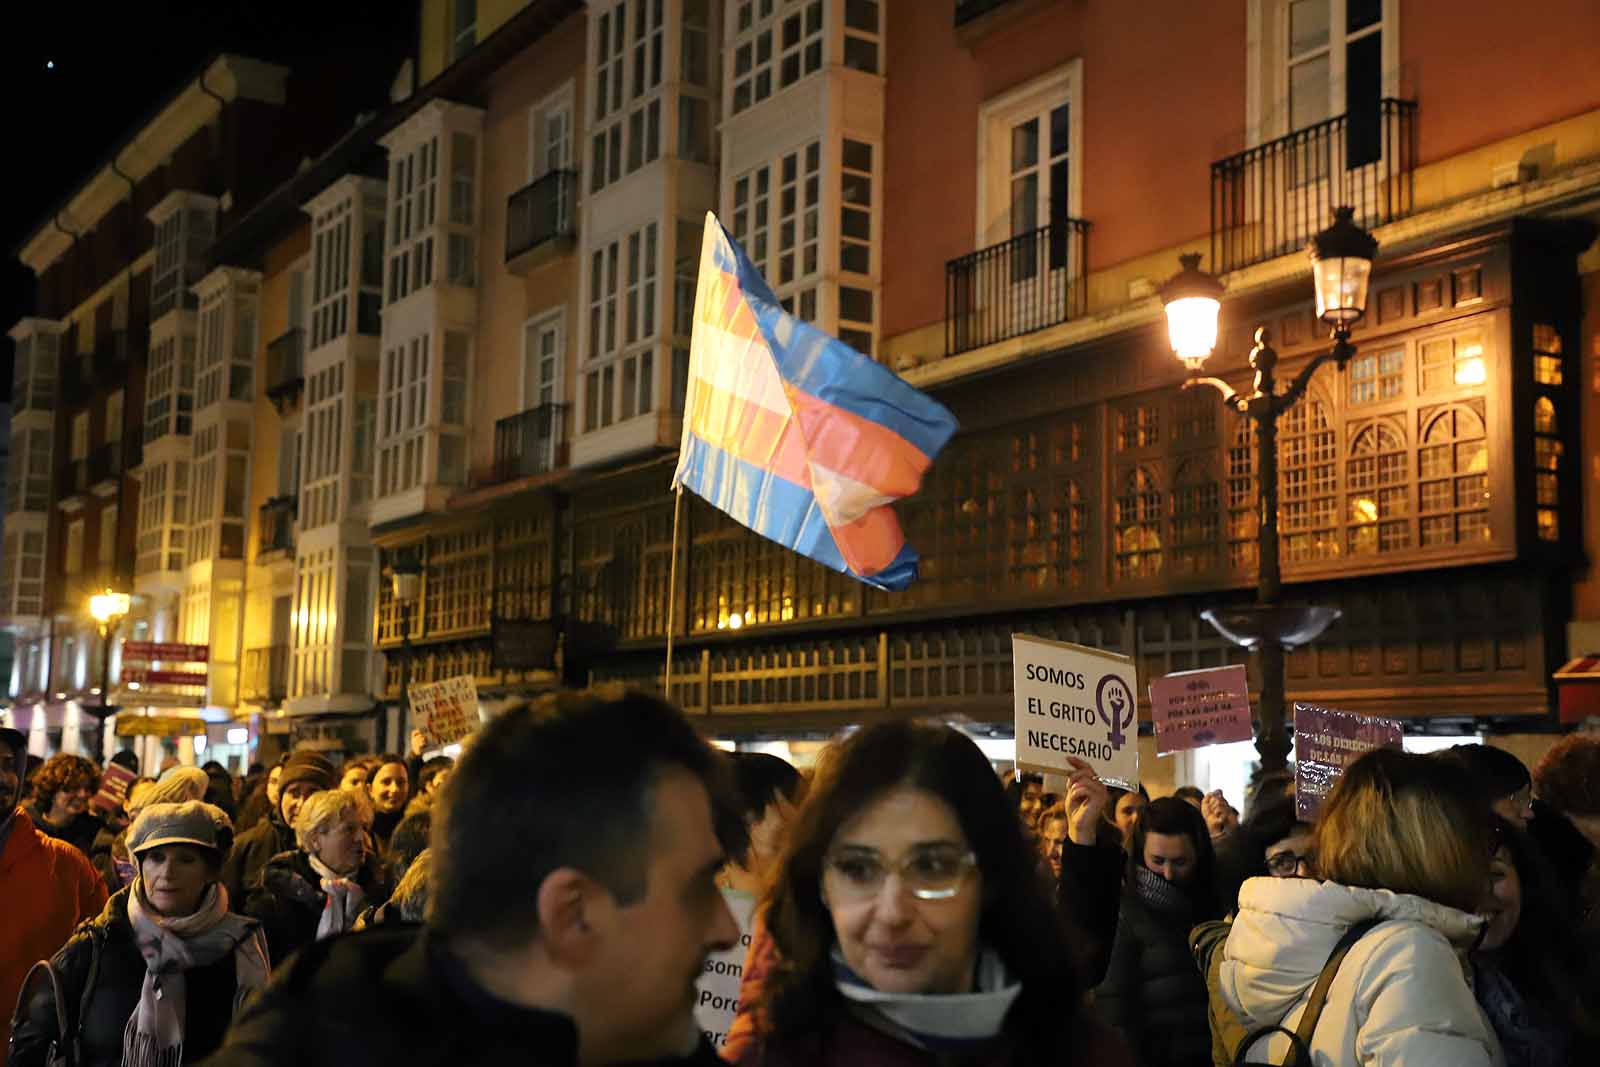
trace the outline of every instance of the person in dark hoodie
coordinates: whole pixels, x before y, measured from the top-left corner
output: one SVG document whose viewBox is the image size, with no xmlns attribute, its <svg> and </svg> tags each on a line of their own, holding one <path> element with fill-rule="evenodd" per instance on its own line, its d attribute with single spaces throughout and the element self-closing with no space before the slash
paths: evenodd
<svg viewBox="0 0 1600 1067">
<path fill-rule="evenodd" d="M 291 754 L 280 775 L 280 795 L 277 809 L 248 832 L 238 836 L 223 868 L 222 880 L 236 908 L 241 906 L 269 860 L 274 856 L 297 847 L 291 824 L 305 799 L 317 792 L 333 788 L 335 781 L 335 771 L 331 763 L 319 753 L 311 750 L 300 750 Z"/>
<path fill-rule="evenodd" d="M 73 1067 L 176 1067 L 196 1061 L 218 1047 L 234 1015 L 270 979 L 266 951 L 256 922 L 231 913 L 218 877 L 231 830 L 226 815 L 212 805 L 192 802 L 148 805 L 128 829 L 128 845 L 140 871 L 132 885 L 112 896 L 98 917 L 82 924 L 50 962 L 64 1002 L 57 1005 L 51 976 L 37 969 L 21 993 L 10 1051 L 10 1067 L 47 1067 L 58 1048 L 71 1048 Z M 67 1033 L 60 1032 L 59 1016 L 66 1018 Z"/>
<path fill-rule="evenodd" d="M 1134 824 L 1126 885 L 1106 976 L 1095 992 L 1095 1001 L 1107 1020 L 1127 1037 L 1140 1067 L 1188 1067 L 1210 1061 L 1212 1044 L 1206 980 L 1197 967 L 1188 947 L 1188 934 L 1195 925 L 1219 917 L 1210 834 L 1203 816 L 1181 798 L 1165 797 L 1151 802 Z"/>
<path fill-rule="evenodd" d="M 81 756 L 59 753 L 45 762 L 32 779 L 32 799 L 24 806 L 39 832 L 71 844 L 92 860 L 94 841 L 105 823 L 90 810 L 89 802 L 101 786 L 101 773 L 94 763 Z"/>
</svg>

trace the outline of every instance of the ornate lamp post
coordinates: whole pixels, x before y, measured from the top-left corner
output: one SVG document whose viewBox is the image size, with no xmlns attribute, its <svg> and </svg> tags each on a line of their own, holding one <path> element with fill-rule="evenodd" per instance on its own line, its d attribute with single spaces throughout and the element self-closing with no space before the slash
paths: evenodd
<svg viewBox="0 0 1600 1067">
<path fill-rule="evenodd" d="M 1279 604 L 1282 588 L 1278 523 L 1277 420 L 1303 397 L 1316 370 L 1331 361 L 1342 371 L 1356 352 L 1349 339 L 1350 329 L 1365 313 L 1370 275 L 1377 250 L 1377 240 L 1353 223 L 1351 207 L 1336 208 L 1332 225 L 1315 236 L 1309 248 L 1318 317 L 1331 328 L 1331 348 L 1315 356 L 1280 394 L 1274 372 L 1278 358 L 1266 327 L 1257 328 L 1249 362 L 1256 373 L 1253 390 L 1241 394 L 1220 379 L 1203 376 L 1202 366 L 1216 346 L 1222 285 L 1215 277 L 1199 270 L 1199 255 L 1180 256 L 1182 270 L 1162 287 L 1172 349 L 1191 373 L 1183 388 L 1216 387 L 1227 406 L 1255 421 L 1257 432 L 1257 471 L 1259 482 L 1258 579 L 1256 604 L 1248 608 L 1201 613 L 1225 637 L 1258 653 L 1262 688 L 1256 744 L 1263 772 L 1284 768 L 1290 747 L 1285 716 L 1284 651 L 1315 639 L 1340 613 L 1330 608 L 1285 609 Z"/>
<path fill-rule="evenodd" d="M 409 682 L 411 671 L 411 643 L 412 613 L 419 598 L 422 565 L 413 551 L 397 554 L 391 564 L 392 592 L 401 614 L 402 662 L 401 667 L 400 696 L 402 715 L 400 730 L 403 739 L 409 727 Z"/>
<path fill-rule="evenodd" d="M 130 612 L 131 600 L 129 594 L 117 592 L 107 588 L 102 592 L 89 597 L 89 612 L 97 624 L 102 644 L 102 668 L 100 694 L 100 729 L 103 743 L 104 719 L 114 711 L 109 702 L 109 666 L 111 642 L 122 620 Z"/>
</svg>

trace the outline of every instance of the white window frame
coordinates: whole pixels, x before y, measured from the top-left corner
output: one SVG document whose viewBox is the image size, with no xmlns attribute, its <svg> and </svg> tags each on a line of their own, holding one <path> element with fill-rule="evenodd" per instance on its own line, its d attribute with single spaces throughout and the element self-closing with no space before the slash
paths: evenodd
<svg viewBox="0 0 1600 1067">
<path fill-rule="evenodd" d="M 98 524 L 97 562 L 102 569 L 108 573 L 114 567 L 116 556 L 117 530 L 120 512 L 120 504 L 114 500 L 102 508 L 99 514 Z"/>
<path fill-rule="evenodd" d="M 1068 216 L 1082 218 L 1083 160 L 1082 120 L 1085 104 L 1082 61 L 1081 57 L 984 102 L 979 109 L 977 137 L 978 176 L 976 229 L 973 247 L 975 251 L 1010 240 L 1010 133 L 1015 124 L 1064 103 L 1068 105 L 1068 144 L 1069 166 Z"/>
<path fill-rule="evenodd" d="M 79 517 L 68 522 L 64 537 L 63 562 L 63 573 L 69 577 L 75 577 L 83 573 L 86 524 L 85 518 Z"/>
<path fill-rule="evenodd" d="M 90 414 L 87 410 L 73 415 L 71 425 L 69 462 L 77 462 L 87 460 L 90 449 Z"/>
<path fill-rule="evenodd" d="M 1247 147 L 1253 147 L 1289 134 L 1288 90 L 1288 0 L 1247 0 L 1247 76 L 1246 85 Z M 1400 96 L 1400 0 L 1382 0 L 1382 97 Z M 1345 48 L 1331 48 L 1329 77 L 1330 85 L 1330 117 L 1344 114 Z M 1342 40 L 1347 36 L 1342 29 L 1347 19 L 1346 0 L 1330 0 L 1330 43 L 1336 35 Z"/>
<path fill-rule="evenodd" d="M 522 406 L 520 411 L 532 410 L 547 403 L 559 405 L 564 403 L 564 383 L 567 341 L 566 308 L 562 306 L 534 315 L 525 321 L 522 332 L 522 359 L 519 380 L 519 394 Z M 531 347 L 539 343 L 547 332 L 555 335 L 554 373 L 550 383 L 551 397 L 547 400 L 532 397 L 533 390 L 545 388 L 545 383 L 530 380 L 530 374 L 536 362 L 543 362 L 543 356 L 536 356 Z"/>
<path fill-rule="evenodd" d="M 665 104 L 671 97 L 673 60 L 666 48 L 669 15 L 678 13 L 676 5 L 663 0 L 618 0 L 597 11 L 598 4 L 590 3 L 590 121 L 578 128 L 584 129 L 589 193 L 598 193 L 672 154 L 673 116 L 668 116 Z"/>
<path fill-rule="evenodd" d="M 576 148 L 580 134 L 575 125 L 575 107 L 576 91 L 575 80 L 570 79 L 560 87 L 533 105 L 528 113 L 528 179 L 530 183 L 556 170 L 576 170 Z M 554 116 L 564 117 L 565 131 L 563 141 L 566 150 L 560 159 L 552 161 L 549 121 Z"/>
</svg>

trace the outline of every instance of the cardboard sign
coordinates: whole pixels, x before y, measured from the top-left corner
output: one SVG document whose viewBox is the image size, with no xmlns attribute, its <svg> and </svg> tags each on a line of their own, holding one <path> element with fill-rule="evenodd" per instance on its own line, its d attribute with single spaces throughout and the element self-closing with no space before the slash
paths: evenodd
<svg viewBox="0 0 1600 1067">
<path fill-rule="evenodd" d="M 435 683 L 414 683 L 409 686 L 408 693 L 415 720 L 421 721 L 434 744 L 443 745 L 458 742 L 475 731 L 481 722 L 475 679 L 471 676 L 458 676 Z"/>
<path fill-rule="evenodd" d="M 1044 773 L 1070 771 L 1069 756 L 1086 760 L 1106 783 L 1133 790 L 1138 784 L 1136 673 L 1131 658 L 1073 644 L 1013 634 L 1016 762 L 1019 768 Z"/>
<path fill-rule="evenodd" d="M 744 966 L 751 941 L 754 914 L 757 902 L 753 895 L 724 889 L 723 896 L 739 928 L 740 936 L 734 948 L 707 956 L 697 986 L 695 1021 L 714 1048 L 720 1050 L 726 1042 L 728 1032 L 738 1012 L 738 1001 Z"/>
<path fill-rule="evenodd" d="M 1241 664 L 1223 667 L 1173 673 L 1151 683 L 1150 694 L 1158 756 L 1217 744 L 1251 740 L 1253 736 L 1248 693 L 1247 669 Z"/>
<path fill-rule="evenodd" d="M 1364 753 L 1379 747 L 1402 748 L 1403 728 L 1397 720 L 1365 716 L 1296 702 L 1294 708 L 1297 815 L 1303 821 L 1312 822 L 1346 768 Z"/>
<path fill-rule="evenodd" d="M 128 791 L 137 776 L 130 770 L 119 764 L 113 763 L 107 766 L 103 774 L 100 790 L 90 801 L 90 805 L 108 813 L 122 807 L 126 800 Z"/>
</svg>

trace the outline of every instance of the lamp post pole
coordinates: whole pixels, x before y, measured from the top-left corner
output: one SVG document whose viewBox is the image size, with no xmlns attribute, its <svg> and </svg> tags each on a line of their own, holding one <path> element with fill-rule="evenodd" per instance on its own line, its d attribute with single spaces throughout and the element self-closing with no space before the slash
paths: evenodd
<svg viewBox="0 0 1600 1067">
<path fill-rule="evenodd" d="M 111 643 L 121 621 L 131 609 L 131 599 L 127 594 L 114 592 L 108 588 L 104 592 L 90 596 L 89 607 L 91 616 L 95 619 L 102 642 L 102 668 L 100 694 L 100 712 L 97 742 L 99 749 L 104 749 L 104 726 L 106 718 L 113 712 L 109 700 L 109 666 Z"/>
<path fill-rule="evenodd" d="M 1215 346 L 1222 284 L 1198 269 L 1199 255 L 1180 256 L 1182 270 L 1162 288 L 1173 348 L 1192 374 L 1182 388 L 1211 387 L 1220 391 L 1224 404 L 1255 423 L 1257 434 L 1256 468 L 1259 487 L 1256 600 L 1258 621 L 1252 636 L 1261 674 L 1256 745 L 1263 773 L 1284 769 L 1291 746 L 1286 715 L 1284 620 L 1280 618 L 1282 584 L 1278 522 L 1279 491 L 1277 437 L 1277 420 L 1303 397 L 1318 368 L 1332 361 L 1342 372 L 1356 352 L 1349 339 L 1351 326 L 1364 315 L 1368 281 L 1377 242 L 1353 223 L 1351 208 L 1338 208 L 1332 225 L 1317 235 L 1310 248 L 1319 317 L 1332 327 L 1331 347 L 1317 355 L 1278 393 L 1275 370 L 1278 360 L 1266 327 L 1258 327 L 1249 360 L 1255 374 L 1254 388 L 1243 395 L 1218 378 L 1202 376 L 1201 368 Z"/>
</svg>

